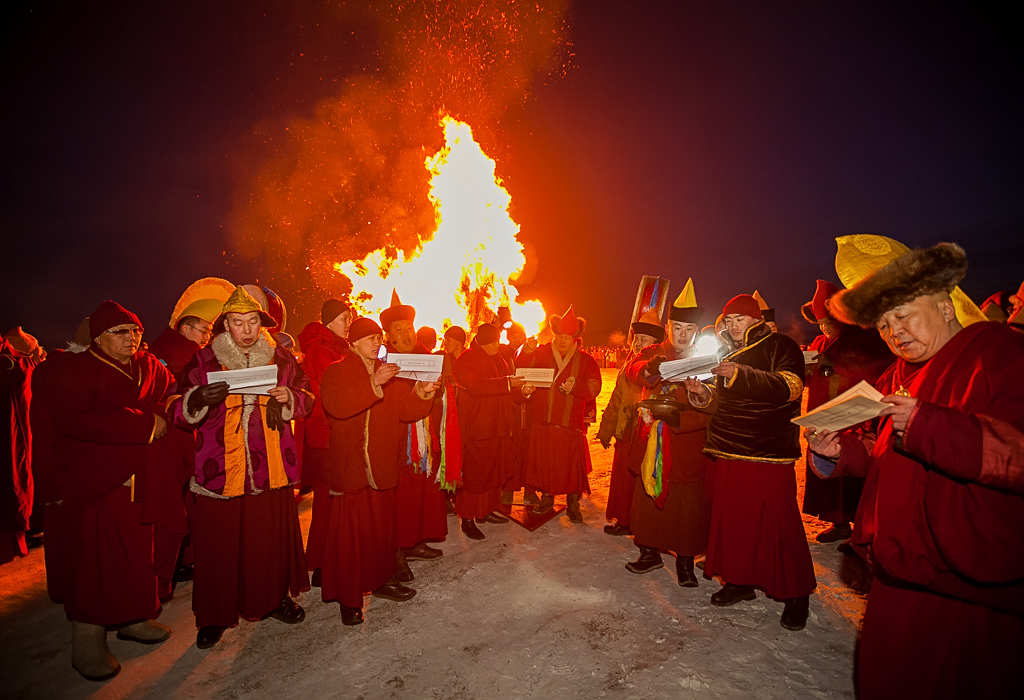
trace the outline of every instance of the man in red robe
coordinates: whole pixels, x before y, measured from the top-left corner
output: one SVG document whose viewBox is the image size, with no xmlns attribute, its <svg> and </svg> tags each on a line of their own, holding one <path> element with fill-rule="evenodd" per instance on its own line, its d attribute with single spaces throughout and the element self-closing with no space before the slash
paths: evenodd
<svg viewBox="0 0 1024 700">
<path fill-rule="evenodd" d="M 361 317 L 352 323 L 349 333 L 351 348 L 341 361 L 331 364 L 324 373 L 320 385 L 321 397 L 330 427 L 329 455 L 324 465 L 331 503 L 322 560 L 322 600 L 340 602 L 343 625 L 361 624 L 363 594 L 371 590 L 376 597 L 397 601 L 409 600 L 417 592 L 395 580 L 398 547 L 396 501 L 404 448 L 405 423 L 424 418 L 430 411 L 438 384 L 418 382 L 414 385 L 394 379 L 399 366 L 380 362 L 377 355 L 382 343 L 381 329 L 372 321 Z"/>
<path fill-rule="evenodd" d="M 587 404 L 600 394 L 602 380 L 599 367 L 594 359 L 581 349 L 581 337 L 586 324 L 585 318 L 577 318 L 571 305 L 563 316 L 551 315 L 549 325 L 554 335 L 550 343 L 537 347 L 536 340 L 531 338 L 522 348 L 519 357 L 519 366 L 552 369 L 554 376 L 550 388 L 539 388 L 532 398 L 534 405 L 534 419 L 526 459 L 526 484 L 542 492 L 541 502 L 534 511 L 541 515 L 553 509 L 555 495 L 566 494 L 567 514 L 572 522 L 583 523 L 580 507 L 581 494 L 590 492 L 588 478 L 591 465 L 584 421 Z"/>
<path fill-rule="evenodd" d="M 1024 679 L 1019 659 L 1024 648 L 1024 337 L 1001 324 L 984 321 L 961 327 L 950 294 L 967 270 L 966 254 L 955 244 L 940 244 L 932 248 L 911 250 L 832 299 L 831 310 L 843 321 L 877 328 L 898 359 L 876 384 L 890 406 L 865 428 L 836 432 L 807 430 L 817 469 L 824 475 L 860 474 L 867 476 L 852 540 L 876 565 L 860 639 L 857 670 L 862 698 L 908 698 L 1017 697 Z"/>
<path fill-rule="evenodd" d="M 513 376 L 511 368 L 499 352 L 501 331 L 495 326 L 486 322 L 480 326 L 471 347 L 460 355 L 454 366 L 454 376 L 460 387 L 459 404 L 460 429 L 462 444 L 462 483 L 456 491 L 455 508 L 463 531 L 470 539 L 479 540 L 485 537 L 476 523 L 506 524 L 509 520 L 496 512 L 501 503 L 501 491 L 511 478 L 514 469 L 512 435 L 515 404 L 514 400 L 533 393 L 534 387 L 525 385 L 523 378 Z"/>
<path fill-rule="evenodd" d="M 442 550 L 428 546 L 427 541 L 443 541 L 447 536 L 447 517 L 444 496 L 436 480 L 437 466 L 434 462 L 430 420 L 425 418 L 405 427 L 402 445 L 403 458 L 396 495 L 400 580 L 407 583 L 413 580 L 412 571 L 405 562 L 434 560 L 443 556 Z M 429 354 L 426 348 L 417 342 L 414 325 L 416 309 L 401 302 L 395 292 L 391 305 L 380 314 L 381 327 L 386 334 L 388 352 Z"/>
<path fill-rule="evenodd" d="M 312 392 L 317 400 L 305 421 L 304 438 L 303 481 L 313 484 L 313 505 L 306 550 L 307 567 L 312 571 L 311 585 L 318 588 L 321 584 L 321 571 L 331 500 L 325 473 L 329 456 L 330 430 L 321 399 L 320 387 L 323 374 L 330 365 L 345 358 L 349 353 L 348 330 L 353 319 L 351 309 L 344 301 L 329 298 L 321 307 L 321 321 L 308 323 L 299 334 L 299 341 L 304 353 L 303 369 L 309 379 Z"/>
<path fill-rule="evenodd" d="M 60 371 L 60 400 L 45 399 L 55 432 L 55 463 L 61 471 L 56 474 L 66 522 L 66 578 L 65 610 L 72 623 L 72 665 L 89 680 L 104 680 L 118 673 L 120 666 L 106 646 L 107 627 L 119 627 L 118 637 L 150 645 L 169 638 L 170 629 L 154 621 L 160 608 L 153 556 L 153 520 L 147 517 L 147 500 L 158 506 L 167 464 L 159 442 L 168 433 L 162 405 L 174 379 L 153 354 L 138 351 L 143 331 L 138 317 L 112 301 L 104 301 L 90 316 L 91 347 L 85 353 L 65 355 Z"/>
<path fill-rule="evenodd" d="M 801 455 L 798 427 L 790 421 L 799 414 L 804 366 L 802 351 L 793 339 L 773 331 L 763 320 L 757 301 L 751 295 L 739 295 L 728 302 L 722 312 L 734 349 L 712 372 L 717 380 L 712 390 L 693 378 L 685 381 L 691 404 L 701 409 L 717 399 L 718 405 L 709 425 L 704 451 L 713 461 L 712 513 L 705 576 L 721 576 L 724 586 L 710 598 L 713 605 L 726 606 L 756 598 L 755 587 L 759 587 L 770 597 L 786 601 L 780 622 L 788 630 L 803 630 L 807 621 L 809 595 L 817 584 L 796 496 L 795 462 Z"/>
</svg>

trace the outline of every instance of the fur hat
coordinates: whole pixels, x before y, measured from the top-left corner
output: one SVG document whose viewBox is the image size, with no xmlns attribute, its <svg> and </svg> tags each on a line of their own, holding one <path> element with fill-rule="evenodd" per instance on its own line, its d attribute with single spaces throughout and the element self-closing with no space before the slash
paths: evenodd
<svg viewBox="0 0 1024 700">
<path fill-rule="evenodd" d="M 380 324 L 383 329 L 387 330 L 394 322 L 402 320 L 407 320 L 414 323 L 416 313 L 415 308 L 409 305 L 402 304 L 395 289 L 393 289 L 391 305 L 380 313 Z"/>
<path fill-rule="evenodd" d="M 552 315 L 547 319 L 552 332 L 556 335 L 563 334 L 569 335 L 575 338 L 580 338 L 585 328 L 586 323 L 586 319 L 575 315 L 572 303 L 569 308 L 562 316 Z"/>
<path fill-rule="evenodd" d="M 665 337 L 665 332 L 657 313 L 654 309 L 650 309 L 637 321 L 631 324 L 631 329 L 634 335 L 643 334 L 651 336 L 659 343 L 663 341 Z"/>
<path fill-rule="evenodd" d="M 867 328 L 873 327 L 877 319 L 887 311 L 922 296 L 943 292 L 950 293 L 965 275 L 967 270 L 967 258 L 962 248 L 953 243 L 941 243 L 930 248 L 914 249 L 902 255 L 865 277 L 848 289 L 840 291 L 829 300 L 829 309 L 837 320 Z"/>
</svg>

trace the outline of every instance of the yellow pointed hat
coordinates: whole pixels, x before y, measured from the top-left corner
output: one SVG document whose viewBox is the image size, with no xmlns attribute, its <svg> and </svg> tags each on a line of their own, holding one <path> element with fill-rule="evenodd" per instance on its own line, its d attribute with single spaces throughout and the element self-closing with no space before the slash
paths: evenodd
<svg viewBox="0 0 1024 700">
<path fill-rule="evenodd" d="M 277 322 L 265 311 L 262 308 L 258 301 L 241 286 L 237 286 L 229 298 L 223 305 L 219 319 L 222 318 L 228 313 L 234 313 L 247 314 L 255 311 L 259 313 L 261 324 L 267 328 L 271 328 L 275 326 Z"/>
<path fill-rule="evenodd" d="M 837 237 L 836 271 L 845 288 L 850 288 L 866 276 L 883 267 L 902 255 L 911 251 L 908 247 L 898 241 L 884 236 L 872 234 L 857 234 Z M 957 286 L 950 293 L 958 320 L 964 327 L 976 322 L 988 320 L 975 303 Z"/>
<path fill-rule="evenodd" d="M 206 277 L 198 280 L 190 285 L 181 296 L 175 306 L 169 321 L 169 326 L 174 330 L 180 319 L 187 316 L 195 316 L 211 324 L 215 322 L 221 312 L 222 307 L 235 289 L 235 285 L 225 279 L 214 277 Z"/>
<path fill-rule="evenodd" d="M 762 317 L 767 323 L 768 321 L 775 322 L 775 309 L 769 306 L 765 300 L 760 294 L 758 290 L 755 290 L 752 296 L 758 304 L 758 306 L 762 313 Z"/>
<path fill-rule="evenodd" d="M 688 279 L 683 289 L 669 310 L 668 316 L 670 321 L 699 324 L 700 319 L 705 309 L 697 305 L 692 277 Z"/>
</svg>

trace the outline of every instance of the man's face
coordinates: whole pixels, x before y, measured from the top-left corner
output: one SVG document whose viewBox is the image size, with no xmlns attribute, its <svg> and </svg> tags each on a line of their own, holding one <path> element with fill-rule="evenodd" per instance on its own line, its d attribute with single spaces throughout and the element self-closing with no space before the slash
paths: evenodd
<svg viewBox="0 0 1024 700">
<path fill-rule="evenodd" d="M 254 345 L 260 336 L 261 324 L 260 317 L 257 311 L 245 313 L 228 312 L 224 322 L 225 329 L 229 332 L 234 343 L 241 348 L 248 348 Z"/>
<path fill-rule="evenodd" d="M 412 322 L 408 320 L 400 320 L 392 323 L 387 330 L 387 337 L 392 346 L 400 353 L 410 353 L 415 347 L 416 341 L 415 330 Z"/>
<path fill-rule="evenodd" d="M 565 355 L 574 344 L 575 340 L 571 335 L 565 334 L 558 334 L 553 337 L 552 342 L 553 347 L 558 350 L 561 355 Z"/>
<path fill-rule="evenodd" d="M 495 341 L 485 345 L 480 346 L 486 354 L 490 355 L 494 355 L 498 353 L 500 345 L 500 341 Z"/>
<path fill-rule="evenodd" d="M 639 352 L 644 348 L 654 344 L 657 340 L 653 336 L 646 334 L 638 333 L 634 335 L 632 346 L 633 352 Z"/>
<path fill-rule="evenodd" d="M 199 319 L 181 325 L 179 332 L 186 338 L 198 344 L 203 349 L 210 341 L 212 334 L 212 324 L 206 321 Z"/>
<path fill-rule="evenodd" d="M 818 322 L 821 332 L 827 339 L 832 340 L 839 336 L 839 327 L 833 319 L 829 318 L 826 318 Z"/>
<path fill-rule="evenodd" d="M 674 349 L 678 352 L 682 352 L 691 346 L 699 329 L 697 325 L 693 323 L 686 323 L 678 321 L 669 321 L 666 325 L 666 330 Z"/>
<path fill-rule="evenodd" d="M 460 356 L 464 349 L 464 345 L 456 339 L 446 337 L 443 342 L 443 349 L 445 353 L 456 357 Z"/>
<path fill-rule="evenodd" d="M 365 359 L 370 360 L 377 358 L 379 350 L 383 343 L 382 334 L 374 334 L 358 339 L 351 344 L 352 349 L 360 356 Z"/>
<path fill-rule="evenodd" d="M 120 363 L 125 364 L 138 349 L 142 338 L 142 329 L 134 323 L 125 323 L 102 332 L 94 340 L 101 350 L 111 358 Z"/>
<path fill-rule="evenodd" d="M 894 354 L 910 362 L 923 362 L 934 356 L 945 344 L 956 330 L 950 326 L 955 320 L 955 310 L 948 294 L 938 294 L 918 297 L 883 314 L 876 322 L 876 327 Z"/>
<path fill-rule="evenodd" d="M 509 329 L 506 333 L 508 343 L 513 349 L 517 349 L 525 343 L 527 338 L 525 331 L 517 329 Z"/>
<path fill-rule="evenodd" d="M 327 328 L 333 332 L 338 337 L 343 338 L 347 337 L 348 329 L 351 323 L 351 313 L 348 311 L 344 311 L 328 324 L 327 323 Z"/>
<path fill-rule="evenodd" d="M 757 323 L 758 319 L 742 314 L 727 314 L 724 320 L 726 328 L 734 342 L 742 342 L 747 329 Z"/>
</svg>

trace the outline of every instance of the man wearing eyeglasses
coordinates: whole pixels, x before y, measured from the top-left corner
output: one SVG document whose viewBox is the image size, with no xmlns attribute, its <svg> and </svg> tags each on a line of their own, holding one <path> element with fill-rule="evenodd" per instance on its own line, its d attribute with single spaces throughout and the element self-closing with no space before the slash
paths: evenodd
<svg viewBox="0 0 1024 700">
<path fill-rule="evenodd" d="M 68 570 L 65 609 L 72 626 L 72 665 L 89 680 L 104 680 L 119 672 L 121 666 L 107 648 L 106 637 L 108 627 L 119 627 L 118 638 L 148 644 L 160 643 L 169 637 L 170 629 L 154 620 L 160 609 L 157 578 L 154 572 L 154 513 L 162 514 L 165 504 L 159 487 L 166 480 L 169 467 L 161 440 L 168 432 L 162 405 L 175 380 L 155 356 L 140 349 L 143 329 L 137 316 L 113 301 L 104 301 L 89 317 L 91 345 L 85 353 L 64 355 L 54 396 L 43 396 L 50 408 L 58 485 L 66 520 L 66 563 Z"/>
</svg>

